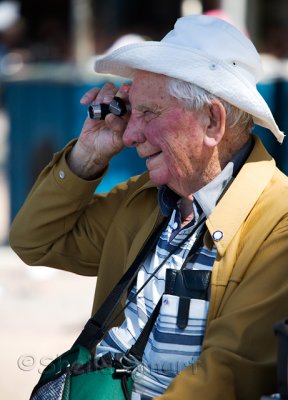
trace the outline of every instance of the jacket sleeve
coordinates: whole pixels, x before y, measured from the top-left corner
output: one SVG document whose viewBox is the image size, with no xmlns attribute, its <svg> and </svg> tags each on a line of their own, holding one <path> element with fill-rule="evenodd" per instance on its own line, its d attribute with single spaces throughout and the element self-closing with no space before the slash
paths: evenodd
<svg viewBox="0 0 288 400">
<path fill-rule="evenodd" d="M 82 275 L 93 276 L 97 275 L 101 252 L 107 232 L 121 201 L 125 196 L 127 185 L 124 184 L 107 195 L 95 195 L 95 190 L 101 179 L 93 181 L 86 181 L 73 174 L 67 165 L 65 156 L 74 143 L 69 143 L 64 150 L 55 154 L 52 160 L 39 176 L 21 209 L 13 221 L 10 232 L 10 244 L 13 249 L 26 264 L 48 266 L 77 273 Z"/>
<path fill-rule="evenodd" d="M 267 238 L 254 256 L 241 281 L 237 281 L 231 276 L 227 289 L 230 294 L 226 299 L 216 318 L 212 320 L 207 328 L 203 344 L 203 350 L 197 363 L 188 367 L 179 374 L 165 392 L 159 399 L 164 400 L 180 399 L 185 400 L 221 399 L 230 400 L 260 400 L 260 396 L 273 394 L 277 391 L 276 382 L 277 373 L 276 368 L 277 361 L 276 338 L 272 328 L 275 323 L 286 318 L 288 314 L 288 281 L 287 277 L 288 267 L 288 218 L 285 217 Z"/>
</svg>

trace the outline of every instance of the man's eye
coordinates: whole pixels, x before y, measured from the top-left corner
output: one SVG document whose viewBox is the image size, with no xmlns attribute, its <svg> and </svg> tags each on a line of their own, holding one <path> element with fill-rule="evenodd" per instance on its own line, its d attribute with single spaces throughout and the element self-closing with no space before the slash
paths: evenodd
<svg viewBox="0 0 288 400">
<path fill-rule="evenodd" d="M 150 120 L 157 117 L 157 114 L 154 112 L 150 110 L 146 110 L 142 112 L 144 113 L 143 114 L 144 118 Z"/>
</svg>

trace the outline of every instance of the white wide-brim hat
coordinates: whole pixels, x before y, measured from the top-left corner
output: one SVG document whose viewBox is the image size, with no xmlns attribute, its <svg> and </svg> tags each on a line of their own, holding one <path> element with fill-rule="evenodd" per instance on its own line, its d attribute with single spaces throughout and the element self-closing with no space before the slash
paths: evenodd
<svg viewBox="0 0 288 400">
<path fill-rule="evenodd" d="M 231 24 L 221 19 L 203 15 L 194 15 L 179 18 L 174 27 L 160 42 L 154 41 L 147 41 L 140 43 L 136 43 L 121 47 L 111 53 L 98 57 L 95 64 L 95 71 L 99 73 L 107 73 L 131 79 L 133 78 L 135 70 L 143 70 L 155 73 L 162 74 L 196 84 L 211 93 L 252 115 L 255 123 L 269 129 L 281 144 L 285 136 L 279 129 L 267 104 L 258 91 L 256 85 L 262 75 L 262 68 L 260 56 L 251 41 L 241 32 Z"/>
</svg>

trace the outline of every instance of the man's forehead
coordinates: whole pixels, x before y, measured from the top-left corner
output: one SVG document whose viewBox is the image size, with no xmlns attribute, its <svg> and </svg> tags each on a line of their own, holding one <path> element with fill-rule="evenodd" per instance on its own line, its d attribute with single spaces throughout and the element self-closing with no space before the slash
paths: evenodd
<svg viewBox="0 0 288 400">
<path fill-rule="evenodd" d="M 131 91 L 136 91 L 145 89 L 146 90 L 152 91 L 156 90 L 157 91 L 159 87 L 160 88 L 165 89 L 166 84 L 166 80 L 167 78 L 162 75 L 149 72 L 145 71 L 137 71 L 134 76 L 131 87 Z"/>
<path fill-rule="evenodd" d="M 143 106 L 147 106 L 156 108 L 162 100 L 168 101 L 170 99 L 171 101 L 176 100 L 169 93 L 167 83 L 167 77 L 163 75 L 141 71 L 139 73 L 135 78 L 132 83 L 131 88 L 129 92 L 129 98 L 130 102 L 140 102 Z"/>
</svg>

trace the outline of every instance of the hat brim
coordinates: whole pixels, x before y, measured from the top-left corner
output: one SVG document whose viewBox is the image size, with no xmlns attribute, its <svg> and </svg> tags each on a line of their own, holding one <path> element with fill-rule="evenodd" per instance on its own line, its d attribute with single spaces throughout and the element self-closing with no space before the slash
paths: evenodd
<svg viewBox="0 0 288 400">
<path fill-rule="evenodd" d="M 95 71 L 99 73 L 106 73 L 132 79 L 136 70 L 143 70 L 176 78 L 193 83 L 203 88 L 218 97 L 245 111 L 253 116 L 254 122 L 259 125 L 271 130 L 281 144 L 285 136 L 279 129 L 267 104 L 257 89 L 241 72 L 241 67 L 231 61 L 231 65 L 225 63 L 220 59 L 212 59 L 201 50 L 189 49 L 185 47 L 163 42 L 150 42 L 137 43 L 124 46 L 109 54 L 97 58 L 95 64 Z"/>
</svg>

